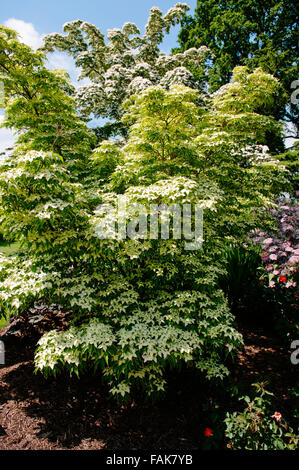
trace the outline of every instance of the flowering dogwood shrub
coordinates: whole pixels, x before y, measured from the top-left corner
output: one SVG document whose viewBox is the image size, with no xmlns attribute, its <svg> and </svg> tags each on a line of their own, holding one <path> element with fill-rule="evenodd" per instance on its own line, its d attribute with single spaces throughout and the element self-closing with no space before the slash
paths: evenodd
<svg viewBox="0 0 299 470">
<path fill-rule="evenodd" d="M 141 39 L 133 24 L 125 24 L 122 30 L 111 30 L 107 46 L 100 32 L 92 25 L 78 20 L 64 26 L 68 36 L 54 34 L 45 41 L 49 51 L 55 47 L 73 52 L 85 76 L 93 80 L 85 95 L 86 113 L 112 116 L 130 131 L 122 140 L 104 141 L 92 151 L 88 145 L 81 165 L 70 166 L 73 151 L 67 138 L 67 150 L 62 156 L 33 132 L 31 142 L 26 128 L 15 124 L 21 136 L 26 135 L 28 142 L 2 161 L 0 170 L 1 223 L 5 231 L 21 241 L 23 252 L 14 258 L 1 258 L 0 283 L 1 313 L 18 313 L 27 309 L 34 300 L 59 304 L 72 310 L 72 327 L 66 332 L 51 332 L 40 340 L 36 355 L 36 369 L 46 374 L 59 372 L 63 367 L 76 374 L 90 367 L 99 369 L 109 384 L 111 393 L 121 397 L 127 396 L 139 385 L 149 394 L 163 390 L 165 385 L 164 372 L 167 367 L 179 367 L 184 363 L 201 371 L 207 378 L 220 380 L 229 373 L 224 359 L 242 344 L 241 335 L 237 332 L 223 292 L 219 287 L 219 279 L 225 269 L 222 258 L 223 242 L 241 240 L 255 227 L 268 228 L 272 217 L 264 218 L 264 207 L 271 207 L 273 199 L 282 189 L 286 181 L 284 168 L 278 165 L 265 148 L 266 132 L 280 133 L 280 127 L 273 117 L 259 114 L 261 103 L 271 101 L 279 86 L 278 80 L 258 69 L 252 73 L 245 67 L 237 68 L 231 83 L 214 95 L 204 99 L 197 86 L 178 84 L 184 77 L 183 64 L 193 60 L 203 62 L 202 51 L 195 50 L 165 58 L 157 48 L 164 34 L 186 9 L 180 4 L 163 18 L 159 9 L 152 9 L 145 36 Z M 152 205 L 199 206 L 204 212 L 204 231 L 194 242 L 204 241 L 201 249 L 186 249 L 184 237 L 150 238 L 147 224 L 144 236 L 139 236 L 134 203 L 147 210 Z M 123 223 L 125 216 L 135 236 L 99 236 L 98 224 Z M 126 214 L 117 211 L 118 198 L 124 198 L 130 207 Z M 70 127 L 85 129 L 74 109 Z M 138 94 L 128 90 L 135 79 L 138 83 Z M 10 110 L 10 96 L 16 92 L 7 86 L 8 98 L 6 105 Z M 78 156 L 78 136 L 74 141 L 76 161 Z M 189 220 L 193 229 L 196 222 L 194 212 Z M 31 70 L 31 85 L 39 71 Z M 18 53 L 17 40 L 13 38 L 13 47 Z M 65 148 L 61 138 L 61 154 Z"/>
<path fill-rule="evenodd" d="M 50 334 L 41 340 L 36 357 L 37 368 L 47 373 L 65 367 L 78 373 L 91 359 L 102 371 L 114 394 L 126 395 L 140 382 L 150 394 L 164 388 L 163 369 L 166 365 L 177 366 L 181 360 L 198 368 L 209 378 L 221 378 L 228 372 L 221 360 L 223 346 L 232 351 L 240 341 L 240 337 L 233 327 L 232 319 L 221 291 L 217 287 L 219 276 L 223 271 L 220 255 L 224 221 L 229 217 L 234 219 L 233 233 L 226 227 L 227 233 L 242 235 L 244 227 L 254 226 L 258 218 L 252 214 L 248 218 L 248 201 L 238 197 L 238 206 L 226 202 L 239 193 L 245 196 L 242 183 L 229 190 L 222 178 L 223 170 L 212 160 L 203 158 L 206 153 L 211 156 L 210 141 L 203 140 L 204 132 L 215 132 L 205 124 L 209 116 L 204 116 L 205 111 L 197 106 L 197 91 L 180 86 L 167 91 L 161 87 L 151 87 L 127 102 L 125 120 L 131 123 L 130 138 L 121 148 L 117 142 L 105 142 L 94 152 L 94 189 L 98 180 L 98 199 L 113 207 L 109 212 L 97 212 L 89 221 L 96 226 L 100 220 L 117 221 L 116 201 L 120 195 L 125 197 L 129 205 L 137 203 L 149 208 L 149 204 L 198 203 L 205 209 L 205 242 L 202 250 L 190 252 L 184 250 L 183 240 L 117 239 L 98 240 L 98 254 L 106 259 L 113 270 L 103 275 L 100 289 L 95 290 L 96 310 L 99 321 L 80 326 L 70 333 Z M 220 156 L 216 145 L 215 157 L 222 158 L 223 167 L 227 165 L 245 177 L 254 199 L 254 210 L 265 204 L 264 183 L 253 191 L 250 179 L 266 181 L 267 174 L 261 162 L 240 166 L 224 153 Z M 90 329 L 101 332 L 107 323 L 111 325 L 110 333 L 114 331 L 114 340 L 105 350 L 92 348 L 84 338 Z M 227 153 L 233 146 L 237 163 L 243 150 L 237 152 L 232 135 L 230 143 L 227 136 Z M 110 159 L 114 148 L 117 164 L 110 166 Z M 271 180 L 275 187 L 275 173 L 267 166 Z M 104 171 L 107 178 L 96 180 L 97 170 L 102 177 Z M 81 347 L 75 338 L 83 337 Z"/>
</svg>

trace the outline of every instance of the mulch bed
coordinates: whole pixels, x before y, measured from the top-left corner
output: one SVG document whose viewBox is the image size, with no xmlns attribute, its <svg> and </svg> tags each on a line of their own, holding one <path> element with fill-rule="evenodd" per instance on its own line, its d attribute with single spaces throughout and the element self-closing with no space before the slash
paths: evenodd
<svg viewBox="0 0 299 470">
<path fill-rule="evenodd" d="M 0 331 L 0 339 L 5 339 L 6 351 L 6 364 L 0 367 L 0 450 L 40 450 L 79 449 L 94 450 L 98 449 L 117 450 L 163 449 L 192 450 L 199 448 L 204 438 L 203 432 L 206 426 L 212 426 L 208 413 L 203 411 L 202 404 L 211 392 L 191 370 L 183 371 L 179 374 L 169 374 L 169 385 L 166 395 L 157 402 L 145 401 L 143 397 L 136 396 L 131 403 L 118 404 L 108 396 L 107 387 L 101 383 L 100 376 L 84 375 L 80 380 L 63 374 L 55 378 L 44 379 L 40 374 L 34 374 L 33 356 L 37 339 L 43 332 L 53 328 L 64 329 L 68 323 L 67 316 L 55 306 L 47 310 L 44 306 L 38 306 L 36 311 Z M 290 354 L 276 337 L 244 326 L 239 326 L 245 340 L 245 347 L 231 368 L 234 381 L 241 384 L 247 393 L 251 389 L 250 385 L 258 379 L 260 381 L 267 377 L 271 380 L 271 389 L 275 394 L 274 400 L 280 406 L 278 411 L 287 415 L 289 411 L 289 401 L 288 390 L 294 386 L 294 367 L 290 362 Z M 6 332 L 10 327 L 13 334 L 9 336 Z M 227 407 L 231 405 L 228 400 Z"/>
</svg>

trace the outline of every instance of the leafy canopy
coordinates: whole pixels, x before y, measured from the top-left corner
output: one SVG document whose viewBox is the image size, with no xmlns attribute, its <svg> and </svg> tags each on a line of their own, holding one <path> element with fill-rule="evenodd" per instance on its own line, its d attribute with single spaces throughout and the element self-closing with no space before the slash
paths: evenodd
<svg viewBox="0 0 299 470">
<path fill-rule="evenodd" d="M 298 25 L 297 2 L 293 0 L 227 0 L 223 1 L 215 0 L 198 0 L 194 16 L 185 16 L 181 22 L 182 28 L 179 34 L 179 41 L 180 47 L 175 52 L 182 51 L 194 47 L 207 46 L 211 52 L 210 60 L 209 83 L 211 89 L 215 91 L 230 80 L 234 67 L 246 64 L 252 70 L 258 67 L 280 79 L 283 87 L 271 107 L 271 114 L 280 119 L 284 118 L 286 122 L 292 123 L 295 127 L 294 137 L 298 136 L 298 107 L 289 101 L 292 92 L 291 85 L 293 81 L 298 79 Z M 283 148 L 279 142 L 274 143 L 269 139 L 273 149 L 281 152 Z"/>
<path fill-rule="evenodd" d="M 60 70 L 48 70 L 45 65 L 45 56 L 40 52 L 33 52 L 30 47 L 19 42 L 16 32 L 0 25 L 0 79 L 4 84 L 4 102 L 2 106 L 5 110 L 5 118 L 1 126 L 15 130 L 18 136 L 17 147 L 21 153 L 30 150 L 37 150 L 52 151 L 68 159 L 82 158 L 88 154 L 95 140 L 94 136 L 83 121 L 79 117 L 74 104 L 74 90 L 66 73 Z"/>
<path fill-rule="evenodd" d="M 159 48 L 164 36 L 183 16 L 190 8 L 184 3 L 178 3 L 163 16 L 160 8 L 154 7 L 150 10 L 150 14 L 143 37 L 134 23 L 125 23 L 121 29 L 116 28 L 107 31 L 108 40 L 107 44 L 101 31 L 93 24 L 79 20 L 66 23 L 63 28 L 66 34 L 53 33 L 45 37 L 42 50 L 46 52 L 53 52 L 57 50 L 66 52 L 74 58 L 76 66 L 81 68 L 80 78 L 89 78 L 90 84 L 80 87 L 76 92 L 76 101 L 82 115 L 86 117 L 92 115 L 112 120 L 103 127 L 95 130 L 100 141 L 114 134 L 126 134 L 126 128 L 120 122 L 123 113 L 122 104 L 129 96 L 142 91 L 148 87 L 159 84 L 168 87 L 174 84 L 182 84 L 194 88 L 202 88 L 202 77 L 205 73 L 205 61 L 207 52 L 207 47 L 195 48 L 170 56 L 161 53 Z M 190 64 L 202 71 L 196 80 L 189 69 Z"/>
<path fill-rule="evenodd" d="M 36 117 L 30 121 L 29 107 L 26 128 L 11 120 L 11 125 L 20 132 L 20 140 L 13 155 L 6 155 L 0 166 L 0 220 L 4 230 L 22 242 L 23 251 L 14 257 L 0 258 L 0 309 L 4 315 L 26 311 L 38 298 L 46 303 L 58 303 L 73 312 L 71 328 L 63 333 L 53 331 L 41 338 L 36 354 L 36 369 L 46 374 L 57 373 L 64 368 L 75 374 L 90 368 L 100 369 L 113 394 L 118 397 L 129 396 L 137 385 L 151 395 L 165 389 L 165 368 L 190 365 L 210 380 L 220 380 L 229 372 L 225 362 L 227 355 L 234 353 L 242 341 L 218 281 L 225 271 L 222 253 L 224 241 L 242 241 L 251 228 L 271 226 L 271 217 L 265 218 L 264 207 L 272 207 L 274 198 L 286 184 L 286 170 L 269 153 L 265 145 L 267 132 L 280 136 L 281 128 L 269 111 L 279 85 L 277 79 L 258 69 L 251 73 L 246 67 L 235 68 L 233 81 L 223 86 L 213 95 L 204 94 L 189 70 L 189 86 L 181 82 L 182 76 L 174 61 L 175 80 L 164 80 L 171 59 L 159 54 L 158 47 L 162 34 L 186 8 L 179 4 L 163 18 L 157 9 L 152 9 L 145 35 L 133 55 L 137 65 L 146 58 L 149 68 L 157 70 L 158 64 L 167 64 L 156 83 L 150 82 L 133 94 L 128 87 L 120 98 L 117 93 L 119 81 L 109 99 L 109 81 L 101 71 L 98 83 L 106 112 L 129 131 L 127 137 L 119 140 L 104 140 L 93 151 L 86 145 L 80 161 L 80 132 L 89 137 L 89 131 L 78 117 L 74 100 L 64 88 L 66 82 L 44 68 L 42 56 L 22 47 L 10 30 L 2 33 L 7 49 L 13 47 L 9 61 L 15 65 L 9 69 L 6 85 L 8 92 L 6 106 L 8 116 L 13 102 L 24 99 L 16 74 L 16 66 L 33 91 L 36 82 L 45 80 L 34 100 L 28 99 L 28 106 L 36 105 L 41 113 L 43 101 L 53 90 L 46 85 L 53 75 L 55 101 L 48 100 L 54 113 L 72 107 L 71 118 L 75 131 L 74 138 L 62 137 L 60 148 L 52 146 L 54 141 L 36 129 Z M 164 205 L 176 204 L 182 210 L 184 204 L 197 205 L 204 210 L 204 242 L 201 250 L 185 250 L 185 238 L 158 239 L 140 235 L 135 203 L 147 210 L 154 204 L 162 211 Z M 78 21 L 67 25 L 68 37 L 53 35 L 45 41 L 59 43 L 86 64 L 82 68 L 94 81 L 89 90 L 97 83 L 91 65 L 95 59 L 121 61 L 127 46 L 123 39 L 134 27 L 126 25 L 112 34 L 108 45 L 104 46 L 99 32 L 85 23 Z M 98 223 L 122 225 L 126 219 L 135 237 L 98 238 L 97 233 Z M 87 92 L 88 112 L 103 113 Z M 117 205 L 119 198 L 126 199 L 128 211 L 119 213 Z M 44 113 L 40 122 L 52 126 L 52 117 Z M 26 52 L 29 64 L 28 75 L 21 58 Z M 202 58 L 202 50 L 187 53 Z M 195 228 L 195 220 L 192 212 L 190 230 Z M 111 73 L 112 62 L 103 62 Z M 101 48 L 103 53 L 95 54 L 95 48 Z M 146 224 L 146 236 L 151 228 Z"/>
</svg>

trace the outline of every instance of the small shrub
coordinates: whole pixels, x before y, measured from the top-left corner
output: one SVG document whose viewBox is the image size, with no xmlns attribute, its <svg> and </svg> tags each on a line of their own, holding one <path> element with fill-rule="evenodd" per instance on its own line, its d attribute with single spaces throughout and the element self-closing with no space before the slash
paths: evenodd
<svg viewBox="0 0 299 470">
<path fill-rule="evenodd" d="M 221 286 L 227 295 L 230 307 L 234 314 L 248 317 L 248 313 L 250 313 L 250 319 L 256 313 L 260 313 L 260 299 L 262 287 L 258 281 L 257 271 L 261 265 L 260 252 L 261 254 L 261 246 L 253 244 L 247 245 L 234 243 L 227 245 L 223 252 L 223 258 L 226 263 L 226 272 L 221 281 Z"/>
<path fill-rule="evenodd" d="M 256 396 L 252 399 L 247 396 L 239 398 L 244 401 L 247 405 L 243 412 L 239 412 L 227 413 L 225 421 L 226 428 L 225 435 L 228 440 L 227 447 L 233 450 L 295 450 L 298 446 L 299 438 L 287 424 L 280 413 L 273 409 L 271 404 L 270 397 L 274 395 L 265 389 L 265 384 L 253 384 L 256 388 Z"/>
</svg>

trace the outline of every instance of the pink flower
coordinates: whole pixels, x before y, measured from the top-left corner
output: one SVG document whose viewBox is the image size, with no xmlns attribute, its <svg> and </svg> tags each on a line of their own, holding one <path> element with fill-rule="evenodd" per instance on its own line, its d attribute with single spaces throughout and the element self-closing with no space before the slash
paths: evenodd
<svg viewBox="0 0 299 470">
<path fill-rule="evenodd" d="M 288 281 L 285 286 L 287 288 L 292 287 L 296 287 L 296 282 L 292 281 Z"/>
<path fill-rule="evenodd" d="M 272 271 L 274 267 L 274 265 L 272 264 L 268 264 L 265 269 L 266 269 L 267 272 Z"/>
<path fill-rule="evenodd" d="M 275 412 L 271 417 L 273 418 L 279 423 L 281 422 L 282 416 L 279 412 Z"/>
<path fill-rule="evenodd" d="M 283 225 L 282 229 L 284 232 L 291 231 L 295 228 L 293 226 L 289 224 L 284 224 L 286 225 Z"/>
<path fill-rule="evenodd" d="M 269 257 L 270 260 L 277 260 L 277 255 L 275 254 L 271 254 Z"/>
</svg>

